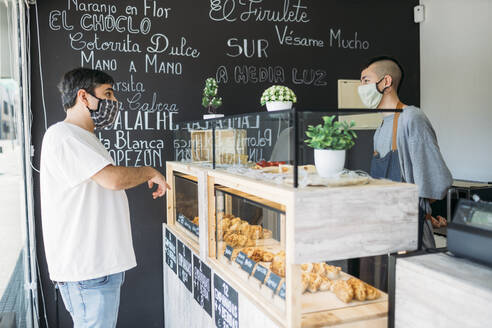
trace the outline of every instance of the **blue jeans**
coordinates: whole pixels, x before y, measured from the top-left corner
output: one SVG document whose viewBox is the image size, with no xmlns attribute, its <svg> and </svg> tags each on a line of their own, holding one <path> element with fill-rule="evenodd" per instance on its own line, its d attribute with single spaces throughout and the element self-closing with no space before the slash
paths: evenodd
<svg viewBox="0 0 492 328">
<path fill-rule="evenodd" d="M 114 274 L 89 280 L 74 282 L 57 282 L 59 290 L 66 308 L 70 313 L 74 323 L 74 328 L 105 328 L 116 327 L 120 297 L 120 290 L 124 280 L 124 272 Z"/>
</svg>

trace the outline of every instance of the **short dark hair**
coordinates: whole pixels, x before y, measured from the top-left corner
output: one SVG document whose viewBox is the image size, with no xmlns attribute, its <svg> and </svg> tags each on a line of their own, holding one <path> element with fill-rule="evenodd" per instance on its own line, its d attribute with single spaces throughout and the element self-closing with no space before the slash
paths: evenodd
<svg viewBox="0 0 492 328">
<path fill-rule="evenodd" d="M 379 62 L 389 61 L 395 64 L 397 64 L 396 65 L 400 72 L 400 77 L 398 82 L 397 91 L 398 93 L 399 91 L 404 79 L 404 70 L 402 66 L 394 57 L 386 56 L 378 56 L 372 58 L 362 67 L 361 71 L 365 70 L 367 68 L 373 64 Z"/>
<path fill-rule="evenodd" d="M 65 73 L 62 79 L 58 85 L 58 88 L 61 94 L 62 103 L 65 110 L 69 109 L 75 105 L 77 96 L 77 93 L 81 88 L 92 94 L 94 94 L 94 89 L 103 84 L 114 84 L 114 79 L 108 74 L 102 71 L 85 68 L 77 68 Z"/>
</svg>

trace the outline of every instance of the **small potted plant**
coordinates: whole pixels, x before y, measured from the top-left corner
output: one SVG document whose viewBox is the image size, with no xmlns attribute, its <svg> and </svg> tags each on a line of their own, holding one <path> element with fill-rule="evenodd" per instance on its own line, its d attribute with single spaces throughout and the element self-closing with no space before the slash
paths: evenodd
<svg viewBox="0 0 492 328">
<path fill-rule="evenodd" d="M 205 82 L 205 86 L 203 90 L 202 106 L 208 109 L 208 114 L 203 116 L 204 119 L 219 118 L 224 116 L 224 114 L 217 114 L 216 109 L 222 105 L 222 97 L 217 97 L 218 87 L 217 81 L 213 78 L 207 78 Z"/>
<path fill-rule="evenodd" d="M 297 99 L 293 91 L 289 88 L 285 86 L 277 85 L 273 85 L 264 91 L 261 97 L 261 105 L 266 105 L 268 111 L 275 111 L 280 110 L 291 109 L 293 103 L 296 103 Z"/>
<path fill-rule="evenodd" d="M 352 120 L 350 123 L 345 121 L 340 122 L 335 120 L 336 116 L 332 116 L 323 116 L 323 124 L 319 124 L 315 126 L 309 125 L 306 134 L 308 138 L 305 141 L 309 146 L 315 149 L 314 152 L 315 165 L 319 175 L 323 177 L 332 177 L 344 169 L 346 151 L 354 146 L 357 136 L 355 132 L 352 128 L 356 125 Z"/>
</svg>

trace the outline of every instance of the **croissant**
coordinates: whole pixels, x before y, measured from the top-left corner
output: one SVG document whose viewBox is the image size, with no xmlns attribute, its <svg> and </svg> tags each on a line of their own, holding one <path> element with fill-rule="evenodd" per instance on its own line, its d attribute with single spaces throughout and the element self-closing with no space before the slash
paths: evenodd
<svg viewBox="0 0 492 328">
<path fill-rule="evenodd" d="M 242 248 L 242 252 L 246 254 L 249 257 L 251 257 L 255 251 L 256 250 L 252 247 L 248 247 L 243 249 Z"/>
<path fill-rule="evenodd" d="M 366 299 L 368 300 L 372 300 L 376 299 L 380 297 L 380 293 L 377 289 L 372 286 L 368 284 L 365 284 L 366 290 Z"/>
<path fill-rule="evenodd" d="M 247 236 L 249 236 L 249 232 L 250 226 L 248 222 L 244 221 L 240 224 L 239 228 L 239 232 L 244 235 Z"/>
<path fill-rule="evenodd" d="M 346 303 L 348 303 L 352 300 L 354 296 L 354 292 L 352 287 L 345 281 L 343 280 L 337 280 L 333 286 L 333 291 L 337 297 L 338 298 L 342 301 Z"/>
<path fill-rule="evenodd" d="M 323 276 L 326 275 L 325 263 L 314 263 L 313 266 L 313 272 L 317 273 L 318 274 Z"/>
<path fill-rule="evenodd" d="M 340 273 L 341 269 L 342 268 L 338 267 L 324 263 L 323 265 L 324 267 L 326 277 L 332 280 L 334 280 L 338 278 Z"/>
<path fill-rule="evenodd" d="M 285 263 L 283 257 L 282 260 L 276 260 L 274 257 L 270 270 L 279 276 L 284 277 L 285 277 Z"/>
<path fill-rule="evenodd" d="M 313 272 L 313 264 L 311 263 L 304 263 L 306 264 L 301 264 L 301 270 L 305 272 Z"/>
<path fill-rule="evenodd" d="M 319 290 L 322 291 L 329 291 L 331 287 L 332 283 L 332 281 L 326 277 L 323 276 L 322 279 L 322 281 L 319 287 Z"/>
<path fill-rule="evenodd" d="M 237 245 L 241 246 L 242 247 L 246 246 L 246 245 L 248 241 L 248 237 L 243 235 L 236 235 L 237 237 Z"/>
<path fill-rule="evenodd" d="M 309 273 L 309 277 L 310 281 L 309 280 L 308 290 L 312 293 L 313 293 L 317 292 L 320 287 L 320 286 L 323 281 L 320 275 L 316 273 L 311 273 L 313 272 Z"/>
<path fill-rule="evenodd" d="M 274 257 L 274 254 L 270 252 L 266 251 L 263 254 L 263 256 L 262 261 L 265 262 L 272 262 Z"/>
<path fill-rule="evenodd" d="M 255 249 L 253 253 L 250 258 L 254 261 L 256 262 L 260 262 L 263 258 L 264 251 L 260 249 Z"/>
<path fill-rule="evenodd" d="M 364 301 L 366 298 L 366 288 L 364 284 L 361 280 L 355 278 L 351 278 L 346 282 L 353 288 L 355 300 L 356 299 L 360 301 Z"/>
<path fill-rule="evenodd" d="M 263 234 L 263 230 L 261 226 L 257 225 L 253 225 L 249 226 L 249 237 L 254 240 L 256 240 L 261 239 Z"/>
</svg>

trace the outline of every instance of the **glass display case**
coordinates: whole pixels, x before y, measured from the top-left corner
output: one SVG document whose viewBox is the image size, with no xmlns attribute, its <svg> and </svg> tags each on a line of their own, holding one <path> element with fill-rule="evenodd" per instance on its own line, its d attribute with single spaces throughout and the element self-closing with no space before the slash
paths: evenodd
<svg viewBox="0 0 492 328">
<path fill-rule="evenodd" d="M 175 160 L 207 165 L 215 169 L 222 169 L 239 174 L 254 176 L 256 178 L 298 187 L 307 185 L 309 176 L 317 172 L 314 161 L 314 149 L 306 143 L 308 127 L 323 124 L 324 118 L 334 116 L 334 122 L 354 121 L 357 136 L 354 147 L 346 151 L 344 168 L 354 171 L 359 169 L 368 173 L 373 152 L 373 131 L 381 121 L 383 115 L 391 115 L 402 110 L 383 110 L 379 111 L 355 109 L 325 109 L 319 110 L 293 109 L 273 112 L 263 112 L 235 115 L 214 119 L 179 123 L 174 135 L 175 141 Z M 372 119 L 367 119 L 368 114 Z"/>
<path fill-rule="evenodd" d="M 171 189 L 166 193 L 167 205 L 167 225 L 172 228 L 178 234 L 180 238 L 186 241 L 194 251 L 199 252 L 200 246 L 200 225 L 207 225 L 207 217 L 203 221 L 200 213 L 199 190 L 201 185 L 205 183 L 207 170 L 201 165 L 179 162 L 166 162 L 166 173 L 167 181 Z"/>
<path fill-rule="evenodd" d="M 196 176 L 189 175 L 174 171 L 173 180 L 174 178 L 175 198 L 175 216 L 177 224 L 178 224 L 192 234 L 194 239 L 198 242 L 199 234 L 198 198 L 198 182 Z"/>
</svg>

